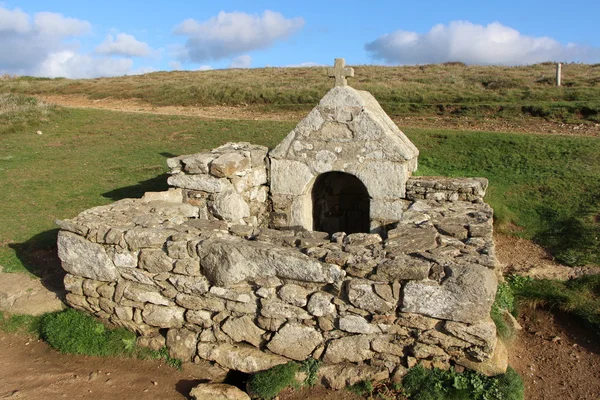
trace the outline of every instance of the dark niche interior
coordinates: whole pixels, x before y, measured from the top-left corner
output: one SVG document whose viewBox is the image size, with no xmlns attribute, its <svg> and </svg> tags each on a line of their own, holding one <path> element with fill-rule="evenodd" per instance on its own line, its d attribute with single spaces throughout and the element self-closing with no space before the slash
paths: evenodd
<svg viewBox="0 0 600 400">
<path fill-rule="evenodd" d="M 357 233 L 363 232 L 368 233 L 370 229 L 370 198 L 366 187 L 356 176 L 342 172 L 328 172 L 317 177 L 312 191 L 313 213 L 313 229 L 331 234 L 336 232 Z"/>
</svg>

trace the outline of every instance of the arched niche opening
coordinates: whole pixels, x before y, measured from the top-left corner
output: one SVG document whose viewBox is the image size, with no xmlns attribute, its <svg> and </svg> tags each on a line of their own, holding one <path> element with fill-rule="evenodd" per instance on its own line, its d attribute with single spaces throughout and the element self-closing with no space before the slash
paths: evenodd
<svg viewBox="0 0 600 400">
<path fill-rule="evenodd" d="M 336 232 L 357 233 L 361 232 L 368 233 L 370 229 L 370 197 L 367 189 L 360 179 L 353 175 L 341 172 L 328 172 L 317 177 L 312 189 L 313 221 L 313 230 L 327 232 L 331 234 Z"/>
</svg>

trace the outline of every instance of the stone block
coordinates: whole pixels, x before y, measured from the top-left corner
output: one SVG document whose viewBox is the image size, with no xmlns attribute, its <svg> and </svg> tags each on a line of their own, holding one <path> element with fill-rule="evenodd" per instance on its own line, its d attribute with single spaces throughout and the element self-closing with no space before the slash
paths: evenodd
<svg viewBox="0 0 600 400">
<path fill-rule="evenodd" d="M 422 314 L 437 318 L 469 323 L 475 323 L 488 318 L 495 295 L 497 286 L 497 279 L 494 272 L 485 267 L 477 265 L 455 265 L 450 267 L 451 273 L 447 279 L 441 284 L 429 281 L 410 281 L 405 285 L 402 311 Z"/>
<path fill-rule="evenodd" d="M 368 335 L 355 335 L 333 340 L 329 342 L 323 359 L 325 363 L 334 364 L 345 362 L 361 362 L 372 357 L 374 353 L 370 349 L 370 343 L 373 337 Z"/>
<path fill-rule="evenodd" d="M 152 304 L 147 304 L 143 310 L 142 315 L 144 322 L 149 325 L 161 328 L 178 328 L 182 326 L 184 322 L 184 315 L 185 309 L 173 306 L 169 307 Z"/>
<path fill-rule="evenodd" d="M 184 328 L 180 329 L 168 329 L 166 340 L 166 345 L 169 350 L 169 356 L 175 359 L 179 359 L 185 362 L 191 361 L 197 350 L 198 334 L 187 329 Z"/>
<path fill-rule="evenodd" d="M 257 326 L 256 326 L 251 318 L 247 316 L 244 316 L 239 318 L 228 318 L 222 326 L 221 328 L 234 342 L 246 342 L 256 347 L 259 347 L 262 340 L 262 335 L 266 332 Z"/>
<path fill-rule="evenodd" d="M 80 236 L 70 232 L 64 231 L 60 231 L 58 235 L 58 255 L 62 262 L 63 269 L 73 275 L 101 281 L 115 281 L 119 278 L 119 273 L 113 262 L 109 258 L 103 246 L 91 242 Z"/>
<path fill-rule="evenodd" d="M 306 360 L 315 349 L 319 345 L 323 342 L 323 336 L 317 330 L 312 327 L 294 323 L 288 323 L 277 332 L 271 341 L 267 344 L 267 348 L 274 353 L 299 361 Z"/>
</svg>

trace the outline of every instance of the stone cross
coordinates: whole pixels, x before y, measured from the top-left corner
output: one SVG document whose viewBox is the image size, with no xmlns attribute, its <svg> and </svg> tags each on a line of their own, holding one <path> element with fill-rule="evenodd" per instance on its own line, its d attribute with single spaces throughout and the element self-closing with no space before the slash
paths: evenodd
<svg viewBox="0 0 600 400">
<path fill-rule="evenodd" d="M 335 77 L 335 86 L 347 86 L 347 82 L 346 77 L 354 77 L 354 69 L 350 67 L 345 67 L 345 60 L 342 58 L 335 58 L 334 68 L 328 68 L 328 77 Z"/>
</svg>

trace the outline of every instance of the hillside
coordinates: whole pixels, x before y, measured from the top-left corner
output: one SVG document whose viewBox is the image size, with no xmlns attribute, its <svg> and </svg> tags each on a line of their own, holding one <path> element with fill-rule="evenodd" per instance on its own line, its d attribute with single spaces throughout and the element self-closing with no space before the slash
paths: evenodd
<svg viewBox="0 0 600 400">
<path fill-rule="evenodd" d="M 555 63 L 547 63 L 516 67 L 484 66 L 466 66 L 460 62 L 431 65 L 394 67 L 370 66 L 355 66 L 355 78 L 351 78 L 350 84 L 357 89 L 370 91 L 391 116 L 438 116 L 515 119 L 531 117 L 567 123 L 600 123 L 600 65 L 568 64 L 563 66 L 563 87 L 555 87 Z M 159 72 L 136 76 L 76 80 L 3 76 L 0 80 L 0 93 L 7 92 L 35 95 L 78 95 L 93 99 L 135 99 L 152 106 L 230 106 L 243 105 L 259 111 L 298 111 L 311 109 L 332 85 L 324 67 L 286 68 L 236 69 L 203 71 Z"/>
</svg>

